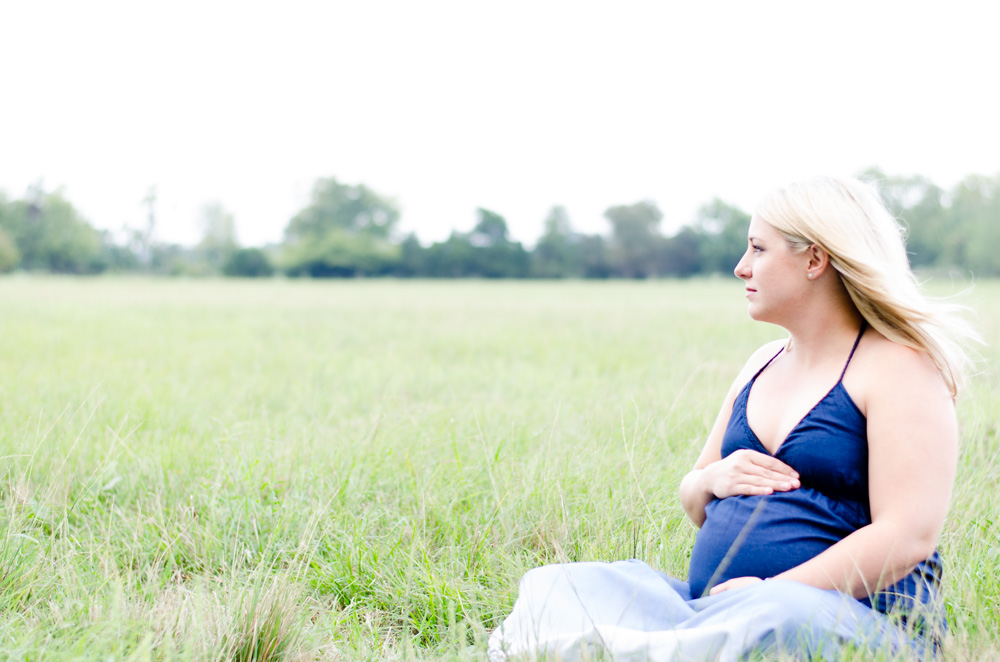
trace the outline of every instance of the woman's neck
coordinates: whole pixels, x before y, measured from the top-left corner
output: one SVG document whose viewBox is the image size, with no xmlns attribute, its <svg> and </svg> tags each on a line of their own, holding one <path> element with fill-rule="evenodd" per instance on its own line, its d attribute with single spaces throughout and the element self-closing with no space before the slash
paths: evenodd
<svg viewBox="0 0 1000 662">
<path fill-rule="evenodd" d="M 807 366 L 821 363 L 830 359 L 832 353 L 839 358 L 840 354 L 839 348 L 853 343 L 862 327 L 863 317 L 853 308 L 840 313 L 821 316 L 813 316 L 796 324 L 791 328 L 787 327 L 789 337 L 784 350 L 796 362 Z"/>
<path fill-rule="evenodd" d="M 788 323 L 782 325 L 790 334 L 785 350 L 803 365 L 813 365 L 829 359 L 839 346 L 851 343 L 856 339 L 864 319 L 858 311 L 839 277 L 831 272 L 820 282 L 816 282 L 817 287 Z"/>
</svg>

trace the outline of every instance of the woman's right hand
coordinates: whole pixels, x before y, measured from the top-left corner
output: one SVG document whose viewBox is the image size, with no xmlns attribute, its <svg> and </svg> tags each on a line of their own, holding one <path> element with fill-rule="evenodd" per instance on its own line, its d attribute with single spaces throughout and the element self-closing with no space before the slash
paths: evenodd
<svg viewBox="0 0 1000 662">
<path fill-rule="evenodd" d="M 740 449 L 722 459 L 710 464 L 703 469 L 702 483 L 715 498 L 723 498 L 739 495 L 767 495 L 776 492 L 786 492 L 800 487 L 799 474 L 791 467 L 770 455 L 747 449 Z"/>
<path fill-rule="evenodd" d="M 726 457 L 689 472 L 682 481 L 680 491 L 682 505 L 692 521 L 699 527 L 704 523 L 706 505 L 713 500 L 740 495 L 767 495 L 777 492 L 786 492 L 799 488 L 801 484 L 798 473 L 788 465 L 769 455 L 747 449 L 742 449 L 732 453 Z"/>
</svg>

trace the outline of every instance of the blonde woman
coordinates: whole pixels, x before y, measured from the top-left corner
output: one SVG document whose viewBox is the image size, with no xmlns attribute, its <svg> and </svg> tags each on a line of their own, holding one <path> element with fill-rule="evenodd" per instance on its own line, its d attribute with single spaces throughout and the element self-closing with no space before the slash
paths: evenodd
<svg viewBox="0 0 1000 662">
<path fill-rule="evenodd" d="M 490 639 L 490 658 L 501 661 L 511 655 L 550 653 L 562 659 L 585 658 L 600 649 L 621 660 L 736 659 L 760 653 L 826 656 L 846 647 L 935 654 L 945 623 L 938 591 L 942 568 L 936 547 L 947 511 L 956 467 L 957 427 L 954 406 L 966 360 L 960 343 L 976 336 L 952 311 L 921 296 L 907 261 L 902 230 L 871 187 L 854 179 L 824 177 L 793 184 L 772 192 L 757 207 L 749 227 L 747 249 L 734 271 L 745 285 L 749 316 L 785 328 L 788 338 L 764 345 L 749 358 L 727 395 L 698 460 L 679 486 L 682 506 L 698 528 L 687 582 L 672 579 L 637 561 L 553 565 L 532 570 L 524 576 L 514 610 Z"/>
</svg>

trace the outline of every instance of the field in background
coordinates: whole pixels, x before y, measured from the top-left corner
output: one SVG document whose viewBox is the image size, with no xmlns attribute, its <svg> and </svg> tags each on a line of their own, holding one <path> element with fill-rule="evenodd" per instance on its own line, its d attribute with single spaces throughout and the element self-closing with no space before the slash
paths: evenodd
<svg viewBox="0 0 1000 662">
<path fill-rule="evenodd" d="M 479 659 L 486 635 L 513 603 L 519 576 L 529 567 L 556 560 L 641 558 L 670 574 L 684 576 L 694 531 L 677 502 L 676 485 L 692 464 L 728 385 L 751 350 L 782 332 L 748 320 L 741 288 L 735 280 L 676 282 L 219 282 L 0 278 L 0 513 L 0 657 L 39 659 Z M 960 405 L 962 455 L 952 512 L 943 537 L 952 659 L 1000 656 L 1000 482 L 998 348 L 993 343 Z M 969 297 L 986 340 L 1000 339 L 1000 283 L 979 283 Z"/>
</svg>

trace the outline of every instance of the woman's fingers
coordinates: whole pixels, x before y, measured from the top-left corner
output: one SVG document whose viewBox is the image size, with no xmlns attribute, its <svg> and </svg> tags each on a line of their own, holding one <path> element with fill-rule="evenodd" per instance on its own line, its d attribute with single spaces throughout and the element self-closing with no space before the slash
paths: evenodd
<svg viewBox="0 0 1000 662">
<path fill-rule="evenodd" d="M 734 486 L 733 494 L 750 496 L 765 495 L 771 494 L 777 490 L 773 488 L 760 485 L 746 484 Z"/>
<path fill-rule="evenodd" d="M 744 483 L 735 485 L 731 492 L 732 494 L 749 495 L 766 495 L 778 492 L 785 492 L 797 489 L 799 485 L 785 482 L 777 484 L 760 484 Z"/>
<path fill-rule="evenodd" d="M 733 495 L 762 495 L 793 490 L 801 486 L 797 472 L 780 460 L 759 452 L 744 449 L 734 453 L 718 463 L 714 492 L 717 497 L 722 498 Z"/>
<path fill-rule="evenodd" d="M 798 473 L 788 465 L 775 458 L 751 451 L 748 457 L 751 464 L 750 471 L 760 477 L 758 485 L 771 487 L 777 490 L 786 491 L 800 486 Z"/>
<path fill-rule="evenodd" d="M 757 577 L 737 577 L 728 580 L 717 585 L 710 590 L 710 595 L 715 595 L 724 591 L 742 588 L 762 582 L 763 580 Z"/>
<path fill-rule="evenodd" d="M 800 486 L 800 482 L 798 478 L 775 472 L 771 472 L 763 478 L 761 484 L 770 486 L 778 490 L 788 490 L 796 488 Z"/>
<path fill-rule="evenodd" d="M 763 470 L 772 474 L 777 474 L 791 478 L 798 478 L 798 473 L 791 467 L 776 458 L 754 451 L 747 451 L 749 461 Z"/>
</svg>

